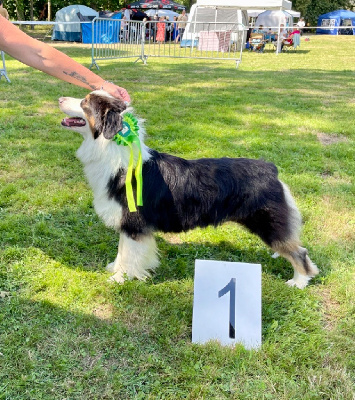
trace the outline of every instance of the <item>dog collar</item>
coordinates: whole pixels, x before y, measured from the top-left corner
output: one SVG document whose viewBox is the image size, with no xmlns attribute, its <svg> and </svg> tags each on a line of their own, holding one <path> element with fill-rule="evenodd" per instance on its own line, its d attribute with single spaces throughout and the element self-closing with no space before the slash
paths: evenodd
<svg viewBox="0 0 355 400">
<path fill-rule="evenodd" d="M 137 119 L 131 113 L 124 113 L 122 122 L 123 128 L 111 139 L 116 142 L 118 145 L 129 146 L 130 150 L 130 156 L 127 170 L 125 183 L 126 189 L 126 194 L 128 206 L 130 212 L 136 212 L 137 210 L 135 203 L 132 184 L 133 167 L 135 170 L 135 174 L 137 189 L 136 187 L 137 197 L 137 206 L 143 206 L 142 192 L 143 188 L 142 175 L 142 155 L 141 146 L 139 138 L 139 128 Z M 134 162 L 133 143 L 138 147 L 138 158 L 136 166 L 134 168 Z"/>
</svg>

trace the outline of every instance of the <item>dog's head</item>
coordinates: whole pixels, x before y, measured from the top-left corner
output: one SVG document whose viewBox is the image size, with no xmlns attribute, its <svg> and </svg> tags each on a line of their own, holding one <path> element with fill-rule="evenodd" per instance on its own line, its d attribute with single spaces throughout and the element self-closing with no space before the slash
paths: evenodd
<svg viewBox="0 0 355 400">
<path fill-rule="evenodd" d="M 62 126 L 80 133 L 84 138 L 91 137 L 96 140 L 101 134 L 106 139 L 110 140 L 114 137 L 116 133 L 122 130 L 122 117 L 121 113 L 127 108 L 124 102 L 111 96 L 108 93 L 101 90 L 97 90 L 89 94 L 83 99 L 79 99 L 67 97 L 61 97 L 59 100 L 59 108 L 70 117 L 62 120 Z"/>
</svg>

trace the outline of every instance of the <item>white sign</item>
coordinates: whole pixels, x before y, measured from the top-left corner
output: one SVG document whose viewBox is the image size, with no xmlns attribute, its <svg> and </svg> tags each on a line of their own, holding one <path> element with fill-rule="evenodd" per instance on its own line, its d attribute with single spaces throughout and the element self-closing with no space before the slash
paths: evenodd
<svg viewBox="0 0 355 400">
<path fill-rule="evenodd" d="M 244 263 L 203 260 L 195 260 L 194 297 L 192 331 L 192 342 L 202 344 L 212 340 L 217 340 L 223 345 L 233 345 L 241 342 L 247 349 L 258 348 L 261 344 L 261 265 Z"/>
</svg>

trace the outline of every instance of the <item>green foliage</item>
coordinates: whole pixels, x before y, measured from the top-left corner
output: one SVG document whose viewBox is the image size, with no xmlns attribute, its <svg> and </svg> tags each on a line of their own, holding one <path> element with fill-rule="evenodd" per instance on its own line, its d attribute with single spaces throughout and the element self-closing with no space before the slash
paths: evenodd
<svg viewBox="0 0 355 400">
<path fill-rule="evenodd" d="M 293 9 L 301 12 L 301 14 L 311 26 L 317 26 L 317 21 L 319 16 L 325 13 L 339 9 L 352 9 L 353 5 L 353 1 L 349 0 L 325 0 L 321 1 L 315 0 L 293 0 L 292 3 Z"/>
<path fill-rule="evenodd" d="M 322 1 L 314 0 L 293 0 L 293 9 L 300 11 L 302 15 L 310 25 L 315 26 L 319 15 L 338 9 L 352 9 L 353 5 L 352 0 L 326 0 Z M 11 18 L 17 18 L 21 20 L 30 20 L 30 8 L 31 0 L 4 0 L 4 5 L 7 9 Z M 79 3 L 90 7 L 98 11 L 101 10 L 109 10 L 114 11 L 120 9 L 130 2 L 126 0 L 102 0 L 94 2 L 91 0 L 83 0 Z M 32 0 L 33 4 L 34 20 L 43 20 L 47 19 L 48 12 L 47 1 L 45 0 Z M 74 4 L 68 0 L 52 0 L 51 4 L 52 12 L 52 19 L 54 19 L 55 13 L 62 8 L 72 4 Z M 194 0 L 182 0 L 178 3 L 185 5 L 188 11 L 195 2 Z"/>
<path fill-rule="evenodd" d="M 306 18 L 307 22 L 314 26 L 316 25 L 318 16 L 324 13 L 338 9 L 350 9 L 354 6 L 352 0 L 325 0 L 321 1 L 315 0 L 293 0 L 293 9 L 300 11 L 302 16 Z M 7 9 L 11 18 L 18 18 L 22 20 L 30 20 L 30 8 L 31 0 L 4 0 L 4 5 Z M 102 0 L 94 2 L 91 0 L 83 0 L 79 3 L 90 7 L 98 11 L 101 10 L 109 10 L 114 11 L 120 9 L 130 2 L 126 0 Z M 48 11 L 46 0 L 32 0 L 33 4 L 34 20 L 42 20 L 47 19 Z M 72 4 L 74 4 L 68 0 L 51 0 L 52 15 L 52 19 L 54 19 L 55 13 L 62 8 Z M 185 5 L 188 11 L 195 2 L 194 0 L 182 0 L 178 3 Z"/>
<path fill-rule="evenodd" d="M 144 282 L 130 281 L 122 285 L 110 284 L 104 266 L 116 256 L 118 234 L 104 226 L 93 210 L 91 192 L 85 181 L 82 165 L 74 156 L 82 138 L 60 126 L 63 115 L 56 102 L 60 96 L 84 97 L 86 91 L 34 70 L 8 57 L 5 61 L 12 83 L 0 82 L 0 399 L 23 400 L 189 399 L 353 400 L 355 372 L 355 320 L 354 315 L 355 277 L 355 159 L 354 54 L 349 50 L 354 44 L 353 37 L 312 36 L 309 42 L 302 40 L 300 51 L 276 55 L 272 51 L 262 54 L 246 53 L 238 70 L 231 61 L 149 58 L 147 66 L 128 60 L 101 61 L 99 74 L 127 88 L 132 97 L 136 113 L 146 119 L 148 146 L 189 158 L 225 156 L 263 158 L 276 163 L 282 180 L 289 184 L 304 218 L 302 240 L 322 272 L 304 291 L 285 286 L 292 269 L 287 260 L 271 258 L 270 250 L 254 236 L 234 224 L 177 234 L 157 234 L 161 264 L 152 278 Z M 191 343 L 194 262 L 195 258 L 262 263 L 262 347 L 257 351 L 247 351 L 241 345 L 224 349 L 217 343 L 198 346 Z M 57 47 L 85 65 L 91 64 L 90 49 L 84 45 L 57 43 Z"/>
<path fill-rule="evenodd" d="M 307 8 L 307 12 L 306 14 L 308 19 L 312 25 L 316 26 L 317 24 L 318 17 L 323 14 L 332 11 L 339 9 L 351 9 L 352 5 L 352 0 L 324 0 L 320 2 L 316 0 L 311 0 Z"/>
<path fill-rule="evenodd" d="M 307 15 L 307 10 L 311 2 L 311 0 L 293 0 L 292 3 L 292 9 L 299 11 L 301 14 L 301 16 L 305 18 Z"/>
<path fill-rule="evenodd" d="M 30 20 L 30 8 L 31 0 L 4 0 L 4 5 L 7 9 L 11 18 L 18 18 L 22 20 Z M 94 2 L 91 0 L 81 0 L 80 4 L 90 7 L 98 11 L 103 10 L 109 10 L 113 11 L 121 9 L 125 3 L 121 0 L 102 0 L 99 2 Z M 32 0 L 33 4 L 34 20 L 46 20 L 48 16 L 48 2 L 45 0 Z M 51 13 L 52 21 L 55 17 L 55 13 L 62 8 L 73 4 L 73 2 L 66 0 L 51 0 Z"/>
</svg>

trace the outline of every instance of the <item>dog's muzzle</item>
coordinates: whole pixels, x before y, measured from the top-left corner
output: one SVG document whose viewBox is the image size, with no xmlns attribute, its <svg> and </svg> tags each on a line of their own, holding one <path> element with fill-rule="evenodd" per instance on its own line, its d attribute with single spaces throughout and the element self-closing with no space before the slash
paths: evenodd
<svg viewBox="0 0 355 400">
<path fill-rule="evenodd" d="M 72 117 L 68 118 L 64 118 L 61 122 L 61 125 L 67 127 L 82 127 L 86 125 L 86 121 L 84 119 L 76 117 Z"/>
</svg>

